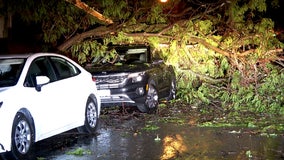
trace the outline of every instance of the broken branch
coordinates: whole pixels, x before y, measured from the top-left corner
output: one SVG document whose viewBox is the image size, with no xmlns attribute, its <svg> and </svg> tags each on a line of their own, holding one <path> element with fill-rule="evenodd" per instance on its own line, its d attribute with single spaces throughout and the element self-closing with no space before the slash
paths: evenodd
<svg viewBox="0 0 284 160">
<path fill-rule="evenodd" d="M 83 2 L 80 1 L 82 0 L 65 0 L 68 2 L 73 4 L 77 7 L 83 10 L 87 13 L 95 17 L 101 21 L 102 21 L 108 24 L 112 24 L 113 22 L 112 20 L 107 18 L 95 10 L 93 9 Z"/>
</svg>

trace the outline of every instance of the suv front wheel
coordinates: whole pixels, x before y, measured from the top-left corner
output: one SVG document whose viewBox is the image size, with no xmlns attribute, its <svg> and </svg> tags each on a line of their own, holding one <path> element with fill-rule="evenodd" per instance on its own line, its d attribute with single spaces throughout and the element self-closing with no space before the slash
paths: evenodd
<svg viewBox="0 0 284 160">
<path fill-rule="evenodd" d="M 155 113 L 156 109 L 157 111 L 158 103 L 158 94 L 157 90 L 154 85 L 150 84 L 149 83 L 149 88 L 147 92 L 147 96 L 144 104 L 141 104 L 137 105 L 138 110 L 145 113 L 145 112 L 148 113 Z"/>
</svg>

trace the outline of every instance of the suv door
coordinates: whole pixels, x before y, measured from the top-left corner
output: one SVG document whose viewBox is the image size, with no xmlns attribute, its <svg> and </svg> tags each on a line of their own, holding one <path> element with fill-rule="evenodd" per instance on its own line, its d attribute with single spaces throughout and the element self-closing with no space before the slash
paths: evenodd
<svg viewBox="0 0 284 160">
<path fill-rule="evenodd" d="M 152 64 L 154 67 L 157 78 L 157 85 L 159 93 L 159 97 L 162 98 L 168 96 L 169 92 L 169 87 L 171 82 L 170 81 L 168 67 L 164 62 L 161 57 L 160 57 L 158 52 L 152 54 L 153 56 L 153 60 Z"/>
</svg>

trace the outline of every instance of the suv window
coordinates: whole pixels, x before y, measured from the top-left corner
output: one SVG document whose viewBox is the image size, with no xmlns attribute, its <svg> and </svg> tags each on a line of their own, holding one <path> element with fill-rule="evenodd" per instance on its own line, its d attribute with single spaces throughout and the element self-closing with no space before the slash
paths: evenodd
<svg viewBox="0 0 284 160">
<path fill-rule="evenodd" d="M 127 50 L 127 53 L 126 51 L 125 56 L 126 62 L 131 63 L 136 63 L 134 62 L 143 63 L 147 62 L 146 55 L 147 57 L 147 48 L 140 48 L 138 49 L 131 49 Z"/>
<path fill-rule="evenodd" d="M 140 47 L 134 48 L 136 47 L 131 48 L 125 47 L 114 47 L 109 50 L 103 55 L 95 57 L 92 62 L 94 64 L 102 64 L 109 63 L 114 64 L 118 63 L 125 64 L 144 63 L 148 63 L 149 59 L 147 52 L 147 47 Z"/>
<path fill-rule="evenodd" d="M 50 57 L 50 59 L 54 66 L 57 72 L 57 74 L 59 79 L 63 79 L 71 77 L 79 74 L 80 72 L 78 68 L 69 62 L 59 57 Z"/>
</svg>

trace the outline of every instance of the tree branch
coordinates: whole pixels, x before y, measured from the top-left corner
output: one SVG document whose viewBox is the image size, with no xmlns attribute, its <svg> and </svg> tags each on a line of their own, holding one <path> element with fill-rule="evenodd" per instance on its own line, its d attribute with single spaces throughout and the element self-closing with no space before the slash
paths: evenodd
<svg viewBox="0 0 284 160">
<path fill-rule="evenodd" d="M 206 47 L 211 49 L 218 53 L 219 53 L 227 57 L 230 57 L 231 56 L 230 53 L 229 53 L 214 46 L 210 44 L 204 40 L 200 38 L 192 37 L 190 39 L 195 42 L 199 43 L 205 46 Z"/>
<path fill-rule="evenodd" d="M 114 31 L 113 30 L 114 28 L 102 26 L 100 27 L 98 27 L 94 29 L 75 36 L 74 36 L 63 43 L 59 46 L 56 48 L 60 51 L 65 51 L 71 47 L 75 42 L 79 42 L 88 37 L 100 37 L 102 36 L 110 33 Z"/>
<path fill-rule="evenodd" d="M 87 13 L 95 17 L 101 21 L 108 24 L 112 24 L 113 22 L 112 20 L 105 17 L 101 14 L 100 13 L 93 9 L 83 2 L 80 1 L 82 0 L 64 0 L 66 1 L 85 11 Z"/>
<path fill-rule="evenodd" d="M 228 57 L 232 56 L 227 52 L 214 46 L 213 46 L 204 40 L 200 38 L 195 37 L 191 37 L 190 39 L 191 41 L 199 43 L 210 49 L 214 50 L 214 51 Z M 157 34 L 153 33 L 130 33 L 126 34 L 127 36 L 136 37 L 149 37 L 153 36 L 167 38 L 172 38 L 172 36 L 160 35 L 162 34 L 156 33 Z"/>
<path fill-rule="evenodd" d="M 216 79 L 215 79 L 209 76 L 197 73 L 188 68 L 183 68 L 180 70 L 188 72 L 204 80 L 205 80 L 209 81 L 213 83 L 218 83 L 225 82 L 228 80 L 224 78 Z"/>
</svg>

